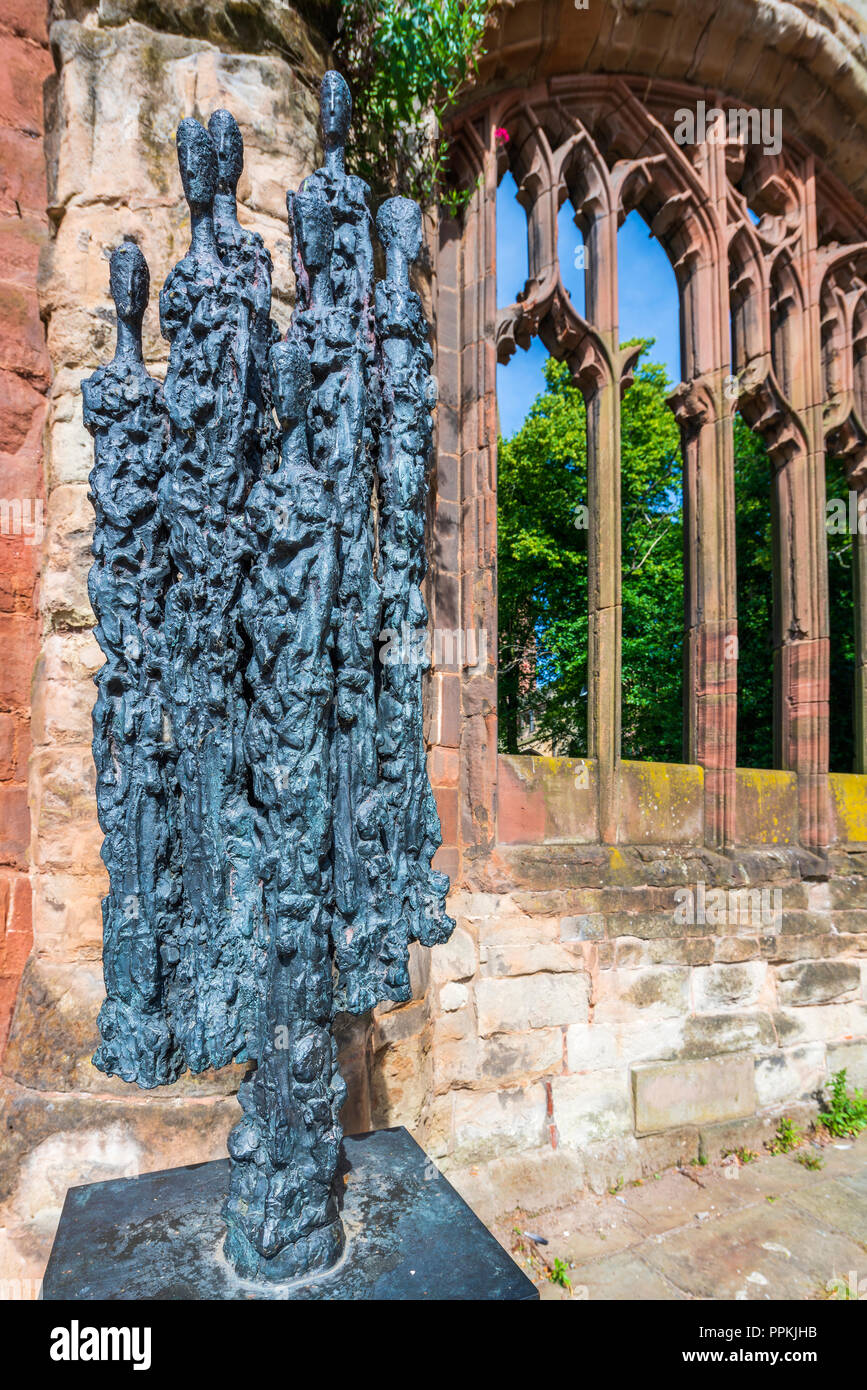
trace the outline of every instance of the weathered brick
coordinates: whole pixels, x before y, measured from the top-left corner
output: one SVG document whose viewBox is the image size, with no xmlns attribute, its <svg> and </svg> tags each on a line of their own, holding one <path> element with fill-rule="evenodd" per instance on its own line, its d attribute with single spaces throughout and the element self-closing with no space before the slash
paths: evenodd
<svg viewBox="0 0 867 1390">
<path fill-rule="evenodd" d="M 537 942 L 524 945 L 514 944 L 496 944 L 487 939 L 481 969 L 483 975 L 496 977 L 532 975 L 544 972 L 556 973 L 573 971 L 581 966 L 583 958 L 575 947 L 557 942 Z"/>
<path fill-rule="evenodd" d="M 25 786 L 6 783 L 0 786 L 0 864 L 15 867 L 23 868 L 27 860 L 30 836 L 30 820 L 27 789 Z"/>
</svg>

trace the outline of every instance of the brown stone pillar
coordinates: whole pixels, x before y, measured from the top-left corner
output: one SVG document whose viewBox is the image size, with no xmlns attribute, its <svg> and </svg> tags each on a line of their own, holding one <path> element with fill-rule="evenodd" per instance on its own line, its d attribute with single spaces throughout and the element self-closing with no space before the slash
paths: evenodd
<svg viewBox="0 0 867 1390">
<path fill-rule="evenodd" d="M 4 657 L 0 674 L 0 1052 L 5 1042 L 21 974 L 32 944 L 32 893 L 28 870 L 30 823 L 27 786 L 30 745 L 30 691 L 38 640 L 37 587 L 44 521 L 44 494 L 42 476 L 42 433 L 45 422 L 49 367 L 36 290 L 38 255 L 48 237 L 43 136 L 43 83 L 53 69 L 48 49 L 45 0 L 23 0 L 16 6 L 4 6 L 0 19 L 0 242 L 0 489 L 0 632 Z"/>
<path fill-rule="evenodd" d="M 462 260 L 462 323 L 460 365 L 461 444 L 460 521 L 460 625 L 465 635 L 460 674 L 460 788 L 459 823 L 465 871 L 472 860 L 485 857 L 495 843 L 497 803 L 496 588 L 497 533 L 496 490 L 497 417 L 495 324 L 496 320 L 495 225 L 496 169 L 493 154 L 486 154 L 482 181 L 467 211 Z M 467 650 L 467 633 L 476 651 Z"/>
<path fill-rule="evenodd" d="M 704 835 L 707 846 L 721 847 L 733 840 L 735 821 L 737 670 L 734 465 L 732 406 L 726 395 L 730 350 L 725 149 L 721 143 L 702 143 L 696 167 L 706 192 L 703 201 L 684 205 L 679 194 L 661 209 L 654 221 L 653 232 L 671 242 L 681 300 L 682 382 L 669 400 L 681 427 L 684 501 L 684 758 L 704 768 Z"/>
<path fill-rule="evenodd" d="M 734 838 L 736 744 L 737 640 L 734 535 L 733 453 L 731 411 L 723 395 L 724 374 L 719 368 L 708 376 L 681 384 L 669 399 L 681 428 L 684 488 L 684 583 L 685 605 L 684 663 L 684 758 L 704 768 L 704 802 L 705 844 L 720 848 Z"/>
<path fill-rule="evenodd" d="M 620 809 L 622 642 L 622 572 L 620 422 L 621 391 L 627 385 L 638 350 L 619 351 L 617 238 L 618 216 L 616 193 L 598 162 L 592 171 L 585 213 L 589 217 L 586 239 L 588 262 L 586 316 L 596 332 L 583 345 L 583 367 L 572 371 L 583 392 L 587 409 L 588 539 L 588 752 L 597 762 L 599 836 L 604 843 L 615 843 L 619 835 Z"/>
<path fill-rule="evenodd" d="M 829 634 L 825 505 L 824 452 L 798 452 L 776 469 L 773 482 L 773 519 L 775 598 L 774 641 L 775 761 L 778 766 L 798 773 L 801 841 L 817 849 L 827 844 L 829 832 L 827 798 L 830 639 Z"/>
<path fill-rule="evenodd" d="M 825 522 L 824 387 L 822 360 L 814 170 L 812 157 L 806 158 L 801 188 L 802 208 L 800 279 L 807 301 L 800 305 L 794 280 L 784 272 L 771 277 L 772 352 L 783 391 L 798 422 L 790 437 L 792 446 L 782 454 L 775 472 L 773 494 L 775 597 L 775 740 L 778 766 L 798 773 L 800 833 L 803 844 L 820 850 L 828 846 L 830 835 L 828 718 L 830 645 L 826 526 Z"/>
</svg>

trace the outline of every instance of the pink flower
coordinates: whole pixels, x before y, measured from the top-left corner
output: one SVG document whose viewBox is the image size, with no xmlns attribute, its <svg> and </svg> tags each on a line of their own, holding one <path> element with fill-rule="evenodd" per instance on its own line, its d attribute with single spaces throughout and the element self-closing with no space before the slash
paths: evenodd
<svg viewBox="0 0 867 1390">
<path fill-rule="evenodd" d="M 495 141 L 500 144 L 504 144 L 509 142 L 510 138 L 508 131 L 502 127 L 496 128 L 494 133 Z"/>
</svg>

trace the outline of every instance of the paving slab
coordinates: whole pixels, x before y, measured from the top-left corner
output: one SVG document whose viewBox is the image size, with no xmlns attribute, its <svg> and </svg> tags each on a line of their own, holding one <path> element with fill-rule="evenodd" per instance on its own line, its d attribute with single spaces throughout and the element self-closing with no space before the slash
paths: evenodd
<svg viewBox="0 0 867 1390">
<path fill-rule="evenodd" d="M 734 1184 L 726 1180 L 719 1171 L 713 1171 L 709 1168 L 695 1167 L 688 1170 L 669 1170 L 657 1181 L 650 1179 L 639 1188 L 630 1188 L 624 1194 L 626 1208 L 640 1217 L 647 1236 L 681 1228 L 691 1220 L 698 1222 L 734 1209 L 740 1205 L 740 1194 L 733 1190 Z"/>
<path fill-rule="evenodd" d="M 797 1161 L 797 1154 L 763 1155 L 743 1166 L 715 1163 L 688 1170 L 670 1170 L 616 1194 L 582 1195 L 570 1204 L 540 1213 L 519 1212 L 521 1228 L 546 1237 L 545 1257 L 568 1262 L 572 1293 L 551 1284 L 539 1271 L 540 1297 L 546 1301 L 688 1299 L 713 1300 L 811 1300 L 828 1298 L 836 1279 L 867 1278 L 867 1131 L 856 1140 L 806 1146 L 797 1152 L 820 1155 L 824 1167 L 811 1171 Z"/>
<path fill-rule="evenodd" d="M 572 1299 L 585 1299 L 589 1301 L 652 1300 L 674 1301 L 683 1299 L 685 1295 L 675 1287 L 658 1271 L 630 1250 L 584 1264 L 572 1274 Z"/>
<path fill-rule="evenodd" d="M 646 1242 L 641 1248 L 642 1257 L 681 1290 L 695 1298 L 752 1301 L 814 1298 L 834 1274 L 863 1265 L 865 1252 L 859 1244 L 801 1212 L 785 1197 L 776 1206 L 756 1206 L 732 1212 L 697 1229 L 687 1229 Z"/>
<path fill-rule="evenodd" d="M 808 1215 L 818 1216 L 822 1223 L 837 1230 L 867 1248 L 867 1201 L 858 1202 L 853 1194 L 856 1190 L 844 1180 L 838 1179 L 813 1188 L 800 1191 L 789 1196 L 786 1200 Z"/>
<path fill-rule="evenodd" d="M 619 1252 L 641 1241 L 646 1233 L 640 1220 L 618 1202 L 597 1198 L 590 1198 L 573 1206 L 521 1220 L 520 1230 L 543 1236 L 549 1243 L 545 1250 L 553 1252 L 557 1257 L 575 1264 Z"/>
</svg>

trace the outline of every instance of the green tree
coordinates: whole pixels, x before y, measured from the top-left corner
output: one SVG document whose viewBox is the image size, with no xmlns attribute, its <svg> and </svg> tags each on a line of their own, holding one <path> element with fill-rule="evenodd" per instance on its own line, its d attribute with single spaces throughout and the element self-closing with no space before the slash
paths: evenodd
<svg viewBox="0 0 867 1390">
<path fill-rule="evenodd" d="M 549 359 L 545 367 L 546 390 L 536 398 L 520 431 L 499 447 L 498 524 L 499 661 L 501 745 L 508 752 L 527 747 L 548 748 L 561 755 L 587 755 L 586 695 L 587 677 L 587 494 L 586 415 L 583 400 L 564 363 Z M 639 365 L 622 413 L 623 649 L 623 755 L 677 761 L 681 755 L 682 626 L 683 616 L 681 469 L 678 428 L 664 400 L 669 387 L 663 367 L 650 363 Z"/>
<path fill-rule="evenodd" d="M 740 416 L 734 417 L 737 579 L 739 646 L 738 679 L 738 765 L 763 768 L 774 767 L 773 728 L 773 550 L 771 516 L 772 466 L 761 438 L 752 432 Z M 830 768 L 837 771 L 852 771 L 854 756 L 853 701 L 854 689 L 854 616 L 852 539 L 848 531 L 832 532 L 828 533 L 829 609 L 831 642 L 830 661 Z M 838 459 L 826 459 L 826 497 L 848 499 L 848 484 Z"/>
<path fill-rule="evenodd" d="M 544 387 L 515 436 L 499 444 L 498 516 L 499 674 L 500 745 L 503 751 L 549 750 L 566 757 L 587 755 L 587 531 L 586 416 L 583 400 L 564 363 L 547 360 Z M 634 384 L 623 401 L 621 458 L 623 641 L 622 720 L 624 757 L 669 761 L 682 759 L 683 574 L 682 471 L 678 429 L 665 399 L 671 386 L 662 367 L 644 360 L 653 340 L 646 340 Z M 738 632 L 738 762 L 740 766 L 773 767 L 773 546 L 771 516 L 772 468 L 763 442 L 737 414 L 734 423 Z M 846 532 L 828 534 L 831 646 L 831 768 L 845 772 L 853 767 L 854 621 L 851 536 Z M 838 461 L 827 460 L 827 497 L 847 497 L 847 482 Z"/>
<path fill-rule="evenodd" d="M 405 194 L 427 203 L 436 198 L 455 212 L 473 190 L 457 190 L 449 179 L 448 146 L 440 131 L 462 85 L 473 76 L 483 51 L 483 38 L 491 0 L 364 0 L 341 0 L 334 57 L 356 96 L 349 148 L 352 170 L 367 180 L 376 195 Z"/>
<path fill-rule="evenodd" d="M 737 760 L 740 767 L 773 768 L 773 582 L 771 504 L 771 466 L 764 443 L 738 413 L 734 422 L 738 644 L 738 695 Z"/>
</svg>

